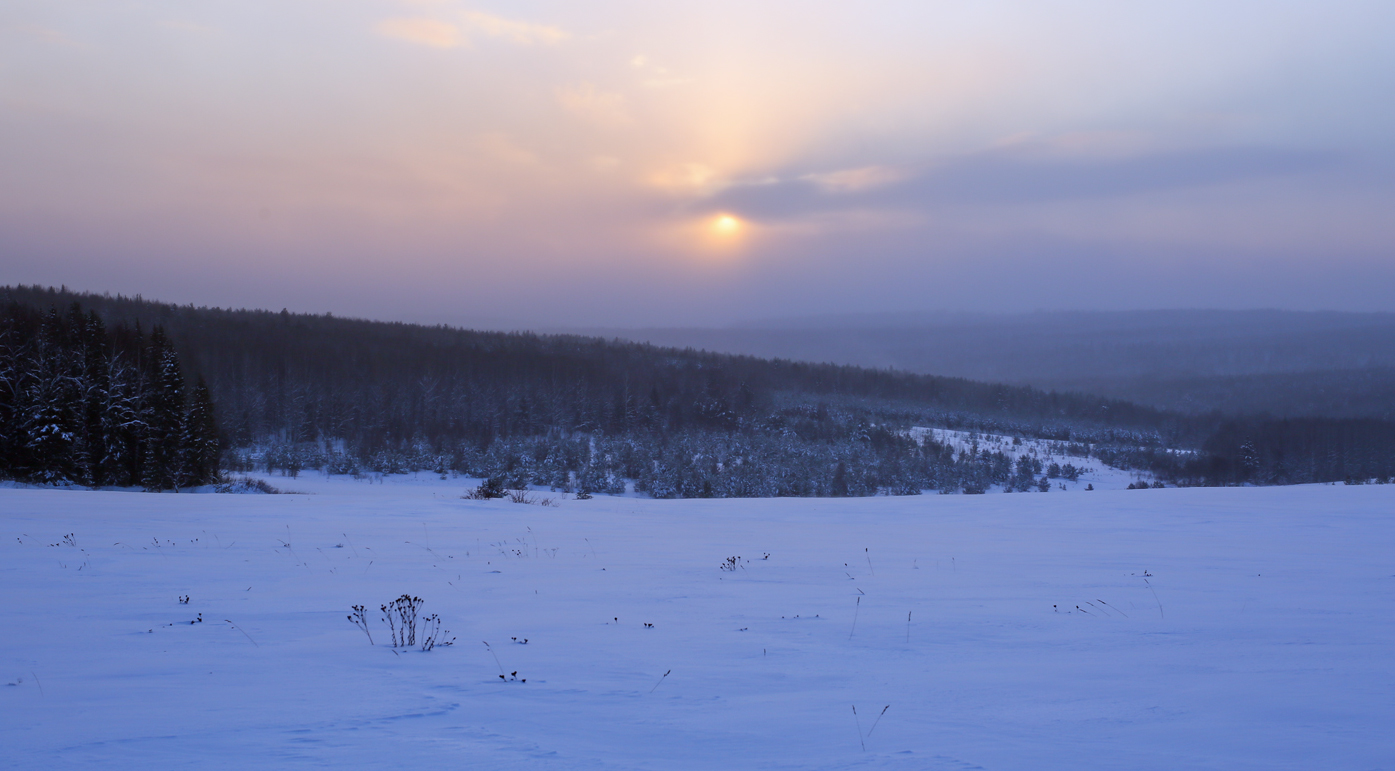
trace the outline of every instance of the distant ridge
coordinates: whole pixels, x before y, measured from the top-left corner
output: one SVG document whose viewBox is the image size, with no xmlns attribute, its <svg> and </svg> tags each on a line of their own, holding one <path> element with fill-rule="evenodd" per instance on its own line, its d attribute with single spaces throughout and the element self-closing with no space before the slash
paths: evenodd
<svg viewBox="0 0 1395 771">
<path fill-rule="evenodd" d="M 1229 415 L 1395 419 L 1395 314 L 1261 310 L 1157 310 L 1153 311 L 1059 311 L 1003 315 L 959 313 L 857 315 L 768 320 L 727 328 L 596 329 L 587 331 L 611 337 L 722 352 L 884 368 L 1095 394 L 1192 414 L 1216 411 Z"/>
</svg>

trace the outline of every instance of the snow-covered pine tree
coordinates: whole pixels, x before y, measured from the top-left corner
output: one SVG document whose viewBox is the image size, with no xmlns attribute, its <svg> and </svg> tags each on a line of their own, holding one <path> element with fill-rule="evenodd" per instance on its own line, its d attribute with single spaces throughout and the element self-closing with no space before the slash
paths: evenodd
<svg viewBox="0 0 1395 771">
<path fill-rule="evenodd" d="M 29 393 L 26 414 L 20 425 L 21 433 L 25 438 L 24 459 L 26 476 L 34 482 L 54 484 L 71 481 L 77 476 L 74 453 L 76 439 L 66 385 L 57 377 L 41 377 L 35 379 Z"/>
<path fill-rule="evenodd" d="M 80 347 L 81 368 L 78 378 L 78 389 L 81 401 L 80 440 L 79 458 L 81 481 L 85 484 L 96 486 L 107 484 L 103 460 L 108 454 L 108 439 L 104 427 L 103 414 L 110 389 L 110 372 L 108 364 L 108 336 L 103 322 L 94 312 L 84 315 L 75 302 L 69 316 Z"/>
<path fill-rule="evenodd" d="M 53 484 L 72 481 L 78 476 L 76 467 L 77 421 L 74 409 L 76 384 L 70 373 L 70 353 L 67 346 L 67 335 L 61 318 L 53 308 L 43 317 L 36 345 L 32 348 L 24 390 L 23 407 L 19 412 L 16 429 L 22 444 L 20 467 L 31 481 Z"/>
<path fill-rule="evenodd" d="M 102 408 L 102 432 L 105 452 L 100 461 L 100 477 L 108 484 L 120 486 L 132 486 L 140 483 L 146 428 L 143 417 L 141 379 L 140 372 L 114 356 L 106 363 L 108 386 Z"/>
<path fill-rule="evenodd" d="M 194 486 L 214 483 L 218 477 L 219 439 L 211 395 L 204 380 L 201 376 L 197 381 L 184 417 L 180 451 L 181 455 L 179 466 L 181 485 Z"/>
<path fill-rule="evenodd" d="M 154 370 L 154 381 L 145 401 L 145 421 L 147 429 L 142 485 L 150 490 L 177 489 L 181 474 L 180 465 L 180 452 L 184 406 L 183 380 L 177 355 L 159 326 L 152 331 L 148 356 Z"/>
</svg>

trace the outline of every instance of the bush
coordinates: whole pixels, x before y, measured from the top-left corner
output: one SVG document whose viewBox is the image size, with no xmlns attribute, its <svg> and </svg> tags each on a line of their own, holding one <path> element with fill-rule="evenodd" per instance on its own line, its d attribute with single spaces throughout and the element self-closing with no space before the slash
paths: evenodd
<svg viewBox="0 0 1395 771">
<path fill-rule="evenodd" d="M 490 477 L 482 482 L 475 490 L 467 492 L 462 498 L 472 500 L 485 500 L 503 498 L 506 494 L 503 481 L 500 477 Z"/>
</svg>

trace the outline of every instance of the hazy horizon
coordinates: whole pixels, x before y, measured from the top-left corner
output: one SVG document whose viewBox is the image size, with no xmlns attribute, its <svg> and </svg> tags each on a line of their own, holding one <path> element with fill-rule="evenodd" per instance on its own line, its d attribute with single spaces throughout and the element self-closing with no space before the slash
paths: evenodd
<svg viewBox="0 0 1395 771">
<path fill-rule="evenodd" d="M 1251 317 L 1258 314 L 1273 314 L 1289 318 L 1311 318 L 1363 319 L 1381 322 L 1395 321 L 1395 311 L 1370 311 L 1321 308 L 1296 310 L 1272 307 L 1221 308 L 1217 307 L 1146 307 L 1122 309 L 1069 308 L 1065 309 L 1034 308 L 990 310 L 959 309 L 955 310 L 885 311 L 742 317 L 703 324 L 648 324 L 531 323 L 517 318 L 406 314 L 379 316 L 309 307 L 276 306 L 239 303 L 222 304 L 194 302 L 185 298 L 158 296 L 140 292 L 123 292 L 38 283 L 11 286 L 33 286 L 48 290 L 145 301 L 154 303 L 240 311 L 260 311 L 315 315 L 330 314 L 342 318 L 373 322 L 437 325 L 482 331 L 531 332 L 542 334 L 576 334 L 605 337 L 611 333 L 766 330 L 787 331 L 910 329 L 967 323 L 992 325 L 1032 317 L 1058 318 L 1107 316 L 1134 321 L 1165 315 L 1182 317 L 1193 325 L 1202 317 Z"/>
<path fill-rule="evenodd" d="M 469 3 L 444 0 L 119 5 L 18 0 L 0 12 L 0 279 L 206 305 L 273 308 L 415 322 L 535 328 L 723 326 L 767 318 L 890 312 L 1186 308 L 1394 311 L 1395 107 L 1383 96 L 1395 90 L 1395 7 L 1377 3 L 1187 3 L 1145 8 L 1077 1 L 1048 8 L 1013 0 L 962 7 L 919 3 L 665 3 Z"/>
</svg>

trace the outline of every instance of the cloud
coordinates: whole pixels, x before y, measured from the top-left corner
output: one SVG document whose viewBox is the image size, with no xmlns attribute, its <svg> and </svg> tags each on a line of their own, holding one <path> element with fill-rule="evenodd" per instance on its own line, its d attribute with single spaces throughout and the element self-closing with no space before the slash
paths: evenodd
<svg viewBox="0 0 1395 771">
<path fill-rule="evenodd" d="M 522 21 L 507 19 L 478 11 L 466 11 L 461 14 L 462 19 L 469 28 L 492 37 L 507 39 L 515 43 L 526 45 L 537 44 L 556 44 L 571 37 L 569 33 L 557 27 Z"/>
<path fill-rule="evenodd" d="M 659 65 L 642 54 L 636 54 L 630 61 L 631 67 L 641 72 L 642 76 L 641 85 L 652 88 L 664 88 L 691 83 L 694 79 L 678 77 L 667 68 Z"/>
<path fill-rule="evenodd" d="M 418 44 L 439 48 L 451 48 L 460 45 L 462 41 L 459 30 L 455 25 L 434 19 L 419 17 L 411 18 L 392 18 L 381 21 L 376 27 L 377 31 L 385 36 Z"/>
<path fill-rule="evenodd" d="M 904 178 L 904 171 L 883 166 L 868 166 L 825 173 L 816 173 L 804 175 L 801 179 L 806 180 L 825 192 L 832 193 L 846 193 L 857 192 L 894 183 Z"/>
<path fill-rule="evenodd" d="M 570 33 L 558 27 L 511 19 L 477 11 L 461 11 L 453 13 L 443 9 L 436 11 L 438 18 L 422 16 L 386 19 L 377 25 L 377 30 L 386 36 L 419 44 L 440 48 L 449 48 L 468 44 L 468 36 L 477 35 L 503 39 L 519 45 L 555 44 L 570 38 Z M 439 6 L 445 3 L 411 2 L 417 6 Z M 460 22 L 441 20 L 440 16 Z"/>
<path fill-rule="evenodd" d="M 589 122 L 604 128 L 616 128 L 629 125 L 631 120 L 625 106 L 624 97 L 619 94 L 600 91 L 594 85 L 587 83 L 573 88 L 559 90 L 557 96 L 559 101 L 568 111 Z"/>
<path fill-rule="evenodd" d="M 703 164 L 690 162 L 668 167 L 652 175 L 649 180 L 650 184 L 666 192 L 683 195 L 708 196 L 722 189 L 728 183 L 721 178 L 716 169 Z"/>
<path fill-rule="evenodd" d="M 1111 198 L 1168 190 L 1207 187 L 1266 178 L 1314 174 L 1336 165 L 1340 159 L 1329 153 L 1258 147 L 1217 148 L 1148 153 L 1132 156 L 1087 156 L 1013 147 L 965 155 L 934 164 L 898 169 L 876 166 L 833 172 L 783 176 L 778 182 L 755 185 L 732 184 L 701 204 L 706 208 L 740 211 L 748 216 L 779 218 L 848 209 L 923 210 L 952 205 L 1008 205 Z"/>
</svg>

